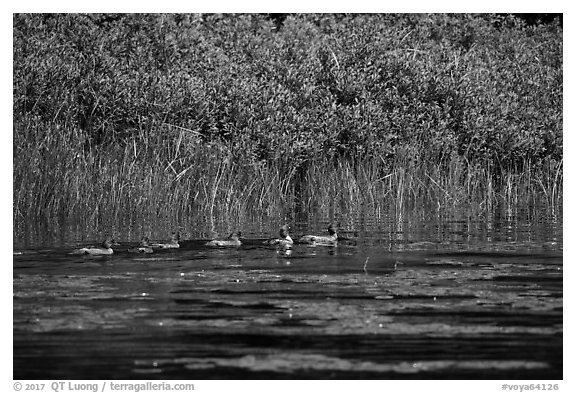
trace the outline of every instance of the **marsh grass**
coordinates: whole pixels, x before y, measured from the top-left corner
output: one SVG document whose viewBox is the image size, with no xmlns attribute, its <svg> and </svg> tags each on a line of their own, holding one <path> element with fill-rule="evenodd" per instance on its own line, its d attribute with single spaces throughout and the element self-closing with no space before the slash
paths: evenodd
<svg viewBox="0 0 576 393">
<path fill-rule="evenodd" d="M 472 206 L 479 212 L 488 211 L 494 206 L 503 203 L 510 205 L 543 205 L 555 211 L 562 202 L 562 163 L 552 163 L 536 174 L 528 167 L 519 173 L 505 173 L 500 183 L 493 183 L 493 167 L 467 166 L 454 156 L 448 165 L 431 165 L 413 157 L 393 164 L 386 170 L 380 158 L 368 158 L 355 160 L 321 158 L 308 162 L 304 179 L 299 177 L 295 170 L 283 168 L 274 164 L 240 165 L 229 151 L 216 144 L 210 145 L 192 139 L 186 147 L 178 139 L 175 146 L 154 150 L 152 142 L 143 139 L 120 146 L 109 146 L 96 154 L 84 152 L 81 139 L 71 138 L 69 133 L 56 126 L 50 134 L 54 136 L 35 143 L 27 160 L 18 160 L 14 168 L 14 224 L 36 218 L 56 222 L 65 217 L 81 217 L 89 227 L 111 222 L 118 222 L 127 216 L 144 218 L 149 221 L 171 219 L 175 222 L 187 221 L 191 217 L 208 217 L 213 220 L 247 221 L 251 216 L 288 218 L 300 214 L 344 214 L 361 208 L 375 212 L 388 211 L 391 206 L 397 210 L 420 204 L 437 208 Z"/>
<path fill-rule="evenodd" d="M 418 204 L 433 209 L 466 206 L 482 213 L 500 205 L 540 205 L 555 211 L 561 210 L 563 173 L 562 142 L 562 26 L 559 21 L 531 26 L 512 16 L 484 15 L 350 15 L 316 14 L 288 15 L 281 24 L 265 15 L 142 15 L 14 14 L 14 226 L 33 221 L 59 222 L 73 217 L 89 226 L 113 225 L 130 217 L 146 222 L 168 220 L 177 224 L 193 218 L 242 222 L 254 216 L 284 218 L 310 214 L 333 216 L 361 208 L 378 212 L 407 209 Z"/>
</svg>

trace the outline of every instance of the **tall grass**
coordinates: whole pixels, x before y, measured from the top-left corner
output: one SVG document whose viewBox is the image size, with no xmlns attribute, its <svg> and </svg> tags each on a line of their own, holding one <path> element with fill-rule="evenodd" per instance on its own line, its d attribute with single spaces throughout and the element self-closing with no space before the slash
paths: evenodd
<svg viewBox="0 0 576 393">
<path fill-rule="evenodd" d="M 330 214 L 354 210 L 360 206 L 377 212 L 405 208 L 419 203 L 439 209 L 449 206 L 471 206 L 485 211 L 500 203 L 548 206 L 552 211 L 561 207 L 563 172 L 562 143 L 562 27 L 559 22 L 529 26 L 518 18 L 492 15 L 290 15 L 280 24 L 264 15 L 14 15 L 14 225 L 37 220 L 54 222 L 73 217 L 93 226 L 137 216 L 151 221 L 169 218 L 177 223 L 193 218 L 245 220 L 254 215 L 292 217 L 297 214 Z"/>
<path fill-rule="evenodd" d="M 16 160 L 14 168 L 14 208 L 15 220 L 42 216 L 53 221 L 63 216 L 84 217 L 87 221 L 97 225 L 102 218 L 117 220 L 126 215 L 145 216 L 159 219 L 167 216 L 182 215 L 232 216 L 241 217 L 258 212 L 273 215 L 280 208 L 290 203 L 290 179 L 276 168 L 269 168 L 264 165 L 241 166 L 235 161 L 229 151 L 219 145 L 204 144 L 193 138 L 185 143 L 178 137 L 174 145 L 156 145 L 149 139 L 135 139 L 123 146 L 111 145 L 97 151 L 86 153 L 76 138 L 68 138 L 74 143 L 68 144 L 63 141 L 69 134 L 63 135 L 60 128 L 54 127 L 41 142 L 31 141 L 30 151 L 35 152 L 24 160 Z"/>
<path fill-rule="evenodd" d="M 361 207 L 375 212 L 387 211 L 390 206 L 400 209 L 409 204 L 421 203 L 439 207 L 459 207 L 472 204 L 486 210 L 501 202 L 513 205 L 544 204 L 555 210 L 562 201 L 562 163 L 549 162 L 546 167 L 536 172 L 529 167 L 529 161 L 520 173 L 506 173 L 502 183 L 494 184 L 492 167 L 468 166 L 454 155 L 447 166 L 420 162 L 417 151 L 401 156 L 406 158 L 384 169 L 381 159 L 372 157 L 356 160 L 319 158 L 308 163 L 304 179 L 300 179 L 293 168 L 284 168 L 277 162 L 240 165 L 231 152 L 217 144 L 205 144 L 195 136 L 186 139 L 180 134 L 172 144 L 159 146 L 144 138 L 121 145 L 109 146 L 96 152 L 84 153 L 81 140 L 55 126 L 43 141 L 32 141 L 26 160 L 16 160 L 14 170 L 14 222 L 38 218 L 54 222 L 64 217 L 82 217 L 88 225 L 99 225 L 104 220 L 117 222 L 127 215 L 159 220 L 171 217 L 177 221 L 196 216 L 243 221 L 252 215 L 293 217 L 296 213 L 327 214 L 332 211 L 349 212 Z"/>
</svg>

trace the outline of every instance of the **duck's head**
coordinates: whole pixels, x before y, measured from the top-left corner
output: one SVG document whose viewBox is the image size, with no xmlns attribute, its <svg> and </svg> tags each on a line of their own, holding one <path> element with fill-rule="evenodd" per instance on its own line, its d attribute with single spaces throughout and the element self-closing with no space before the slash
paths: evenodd
<svg viewBox="0 0 576 393">
<path fill-rule="evenodd" d="M 285 238 L 290 235 L 289 234 L 290 227 L 287 223 L 280 228 L 279 234 L 281 238 Z"/>
<path fill-rule="evenodd" d="M 178 232 L 172 232 L 171 237 L 172 242 L 178 242 L 180 239 L 180 233 Z"/>
<path fill-rule="evenodd" d="M 331 224 L 329 224 L 328 229 L 327 227 L 328 233 L 331 235 L 329 236 L 334 236 L 336 235 L 336 231 L 334 226 L 331 222 Z"/>
<path fill-rule="evenodd" d="M 103 241 L 102 246 L 107 249 L 108 249 L 112 247 L 114 245 L 120 245 L 114 239 L 110 238 L 107 238 Z"/>
<path fill-rule="evenodd" d="M 240 231 L 236 231 L 236 232 L 231 233 L 228 238 L 230 240 L 237 240 L 241 237 L 241 233 Z"/>
<path fill-rule="evenodd" d="M 149 238 L 147 237 L 143 237 L 140 242 L 140 245 L 143 247 L 148 247 L 149 245 Z"/>
</svg>

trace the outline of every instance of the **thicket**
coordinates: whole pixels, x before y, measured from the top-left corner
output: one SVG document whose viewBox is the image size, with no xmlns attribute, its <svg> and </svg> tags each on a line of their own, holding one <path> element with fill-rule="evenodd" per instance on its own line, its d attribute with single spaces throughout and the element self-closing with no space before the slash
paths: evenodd
<svg viewBox="0 0 576 393">
<path fill-rule="evenodd" d="M 562 203 L 562 115 L 563 45 L 561 20 L 531 25 L 514 16 L 458 14 L 347 15 L 325 14 L 271 15 L 15 14 L 13 18 L 14 223 L 42 218 L 51 220 L 81 215 L 89 220 L 123 215 L 164 216 L 271 214 L 328 209 L 349 210 L 361 205 L 377 208 L 418 203 L 451 206 L 465 203 L 489 207 L 496 199 L 512 203 Z"/>
</svg>

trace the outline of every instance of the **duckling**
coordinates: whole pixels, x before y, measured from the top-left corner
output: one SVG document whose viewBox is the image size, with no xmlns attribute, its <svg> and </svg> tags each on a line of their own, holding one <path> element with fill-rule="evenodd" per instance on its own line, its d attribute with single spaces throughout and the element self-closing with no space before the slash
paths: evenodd
<svg viewBox="0 0 576 393">
<path fill-rule="evenodd" d="M 330 224 L 327 229 L 330 236 L 314 235 L 306 235 L 302 237 L 298 240 L 298 243 L 313 245 L 332 246 L 337 246 L 338 236 L 334 228 L 333 224 Z"/>
<path fill-rule="evenodd" d="M 143 237 L 140 242 L 140 245 L 134 248 L 129 249 L 128 252 L 133 253 L 153 253 L 153 249 L 150 245 L 148 237 Z"/>
<path fill-rule="evenodd" d="M 171 249 L 180 248 L 179 242 L 180 238 L 180 236 L 179 232 L 172 232 L 170 242 L 166 243 L 160 243 L 156 242 L 149 245 L 152 249 Z"/>
<path fill-rule="evenodd" d="M 239 239 L 241 235 L 241 232 L 237 231 L 239 232 L 234 232 L 229 235 L 227 239 L 215 239 L 210 241 L 205 244 L 206 246 L 229 247 L 235 247 L 240 246 L 243 244 L 242 243 Z"/>
<path fill-rule="evenodd" d="M 285 224 L 280 228 L 279 235 L 281 237 L 277 238 L 271 239 L 264 242 L 264 244 L 269 245 L 278 245 L 289 246 L 293 244 L 294 242 L 290 236 L 289 233 L 289 229 L 290 229 L 289 225 Z"/>
<path fill-rule="evenodd" d="M 106 238 L 101 245 L 97 246 L 89 246 L 74 250 L 69 254 L 80 255 L 109 255 L 113 254 L 112 245 L 120 245 L 110 238 Z"/>
</svg>

